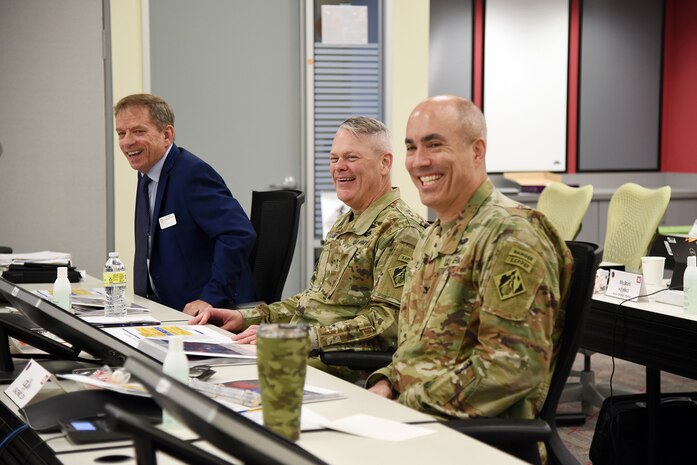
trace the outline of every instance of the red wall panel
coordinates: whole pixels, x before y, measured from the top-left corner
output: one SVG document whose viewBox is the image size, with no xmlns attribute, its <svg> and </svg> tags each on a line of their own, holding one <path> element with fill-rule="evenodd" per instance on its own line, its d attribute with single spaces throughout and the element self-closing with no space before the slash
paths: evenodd
<svg viewBox="0 0 697 465">
<path fill-rule="evenodd" d="M 661 171 L 672 172 L 697 173 L 697 1 L 667 0 L 666 6 L 664 47 L 663 92 L 661 145 Z"/>
</svg>

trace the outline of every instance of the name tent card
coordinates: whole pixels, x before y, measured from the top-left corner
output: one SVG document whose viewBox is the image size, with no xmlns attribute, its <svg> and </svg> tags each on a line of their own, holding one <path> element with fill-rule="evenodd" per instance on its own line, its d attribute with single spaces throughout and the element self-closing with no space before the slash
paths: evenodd
<svg viewBox="0 0 697 465">
<path fill-rule="evenodd" d="M 20 408 L 25 407 L 41 389 L 52 376 L 50 372 L 45 369 L 38 363 L 32 359 L 25 368 L 10 386 L 5 390 L 5 394 Z"/>
<path fill-rule="evenodd" d="M 623 299 L 628 299 L 634 302 L 648 300 L 645 296 L 647 293 L 642 275 L 612 269 L 610 275 L 606 295 Z"/>
</svg>

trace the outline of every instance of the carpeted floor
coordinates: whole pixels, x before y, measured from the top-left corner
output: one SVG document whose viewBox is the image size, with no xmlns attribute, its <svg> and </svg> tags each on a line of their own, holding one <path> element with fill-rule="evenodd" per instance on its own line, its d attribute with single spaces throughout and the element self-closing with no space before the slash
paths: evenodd
<svg viewBox="0 0 697 465">
<path fill-rule="evenodd" d="M 577 459 L 581 465 L 588 465 L 592 463 L 589 458 L 589 451 L 594 431 L 598 413 L 598 409 L 594 409 L 593 413 L 586 421 L 585 425 L 570 427 L 563 427 L 559 429 L 562 439 L 570 451 Z M 614 359 L 615 371 L 612 379 L 613 393 L 617 390 L 634 393 L 645 392 L 645 367 L 618 359 Z M 697 381 L 666 373 L 661 373 L 661 392 L 674 392 L 697 391 Z M 600 354 L 594 354 L 591 359 L 591 366 L 596 376 L 596 383 L 600 385 L 609 386 L 612 369 L 612 357 Z M 580 411 L 580 402 L 560 405 L 559 412 L 575 412 Z M 582 369 L 582 356 L 578 355 L 574 369 Z"/>
</svg>

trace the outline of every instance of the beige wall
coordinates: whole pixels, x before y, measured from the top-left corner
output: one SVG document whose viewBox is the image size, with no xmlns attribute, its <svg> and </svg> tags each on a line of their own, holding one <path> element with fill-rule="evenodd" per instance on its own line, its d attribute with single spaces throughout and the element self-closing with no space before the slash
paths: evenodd
<svg viewBox="0 0 697 465">
<path fill-rule="evenodd" d="M 110 2 L 112 62 L 112 83 L 114 103 L 129 94 L 143 92 L 142 39 L 141 16 L 141 0 L 119 0 Z M 115 136 L 114 158 L 115 248 L 127 265 L 129 289 L 132 288 L 133 277 L 132 270 L 134 247 L 133 223 L 137 176 L 130 167 L 118 146 L 118 140 Z"/>
<path fill-rule="evenodd" d="M 421 101 L 428 97 L 428 59 L 429 37 L 429 0 L 385 0 L 386 25 L 385 29 L 386 43 L 385 57 L 386 73 L 385 87 L 386 93 L 386 122 L 391 132 L 394 151 L 393 184 L 399 187 L 404 200 L 425 218 L 428 210 L 420 202 L 417 189 L 413 184 L 404 166 L 405 154 L 405 131 L 407 119 L 412 109 Z"/>
<path fill-rule="evenodd" d="M 400 187 L 403 199 L 426 218 L 426 209 L 419 201 L 418 192 L 412 183 L 404 166 L 404 142 L 406 121 L 410 112 L 416 104 L 428 96 L 428 64 L 429 0 L 385 0 L 385 56 L 386 122 L 392 134 L 394 150 L 393 184 Z M 111 2 L 112 83 L 114 103 L 126 95 L 144 91 L 143 75 L 142 0 L 119 0 Z M 127 265 L 129 272 L 129 283 L 132 283 L 132 268 L 134 248 L 133 224 L 136 184 L 136 175 L 123 156 L 115 139 L 114 160 L 115 192 L 115 248 Z"/>
</svg>

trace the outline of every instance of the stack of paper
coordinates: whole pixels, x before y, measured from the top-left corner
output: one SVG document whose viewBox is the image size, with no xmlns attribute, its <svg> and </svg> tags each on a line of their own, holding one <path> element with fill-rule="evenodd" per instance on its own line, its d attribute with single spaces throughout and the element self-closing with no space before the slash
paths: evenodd
<svg viewBox="0 0 697 465">
<path fill-rule="evenodd" d="M 160 321 L 149 315 L 128 315 L 121 317 L 97 315 L 93 316 L 80 316 L 83 320 L 95 326 L 104 328 L 105 327 L 116 327 L 139 326 L 146 326 L 159 325 Z"/>
<path fill-rule="evenodd" d="M 214 383 L 196 380 L 190 380 L 189 386 L 213 397 L 219 397 L 237 404 L 250 407 L 256 407 L 261 405 L 261 393 L 259 383 L 257 379 L 251 379 L 247 380 L 237 380 L 218 383 Z M 346 398 L 339 392 L 313 386 L 305 385 L 303 393 L 303 403 L 308 403 L 333 400 Z"/>
<path fill-rule="evenodd" d="M 105 292 L 103 288 L 95 288 L 93 289 L 73 289 L 72 294 L 72 307 L 76 314 L 80 316 L 98 316 L 103 315 L 105 303 Z M 126 306 L 128 315 L 151 313 L 149 309 L 137 304 L 127 302 Z M 48 300 L 52 300 L 52 290 L 36 290 L 36 294 Z M 155 324 L 160 323 L 152 320 L 150 324 Z"/>
<path fill-rule="evenodd" d="M 224 358 L 242 363 L 254 364 L 256 357 L 255 346 L 243 345 L 234 342 L 227 336 L 217 331 L 212 325 L 180 325 L 170 324 L 166 325 L 126 327 L 108 327 L 103 329 L 110 334 L 158 360 L 163 361 L 168 349 L 168 343 L 167 339 L 173 336 L 179 336 L 184 338 L 184 351 L 190 359 L 194 357 L 202 358 Z M 194 364 L 202 364 L 201 360 L 196 360 Z"/>
<path fill-rule="evenodd" d="M 67 265 L 71 259 L 71 255 L 67 253 L 47 251 L 42 251 L 40 252 L 4 254 L 0 254 L 0 266 L 8 266 L 11 264 L 22 264 L 26 262 L 37 263 L 42 263 L 62 265 Z"/>
<path fill-rule="evenodd" d="M 71 373 L 67 373 L 65 374 L 56 374 L 57 377 L 74 381 L 87 385 L 93 388 L 105 389 L 124 394 L 145 397 L 150 397 L 150 395 L 143 385 L 137 382 L 119 383 L 110 383 L 90 376 Z"/>
</svg>

